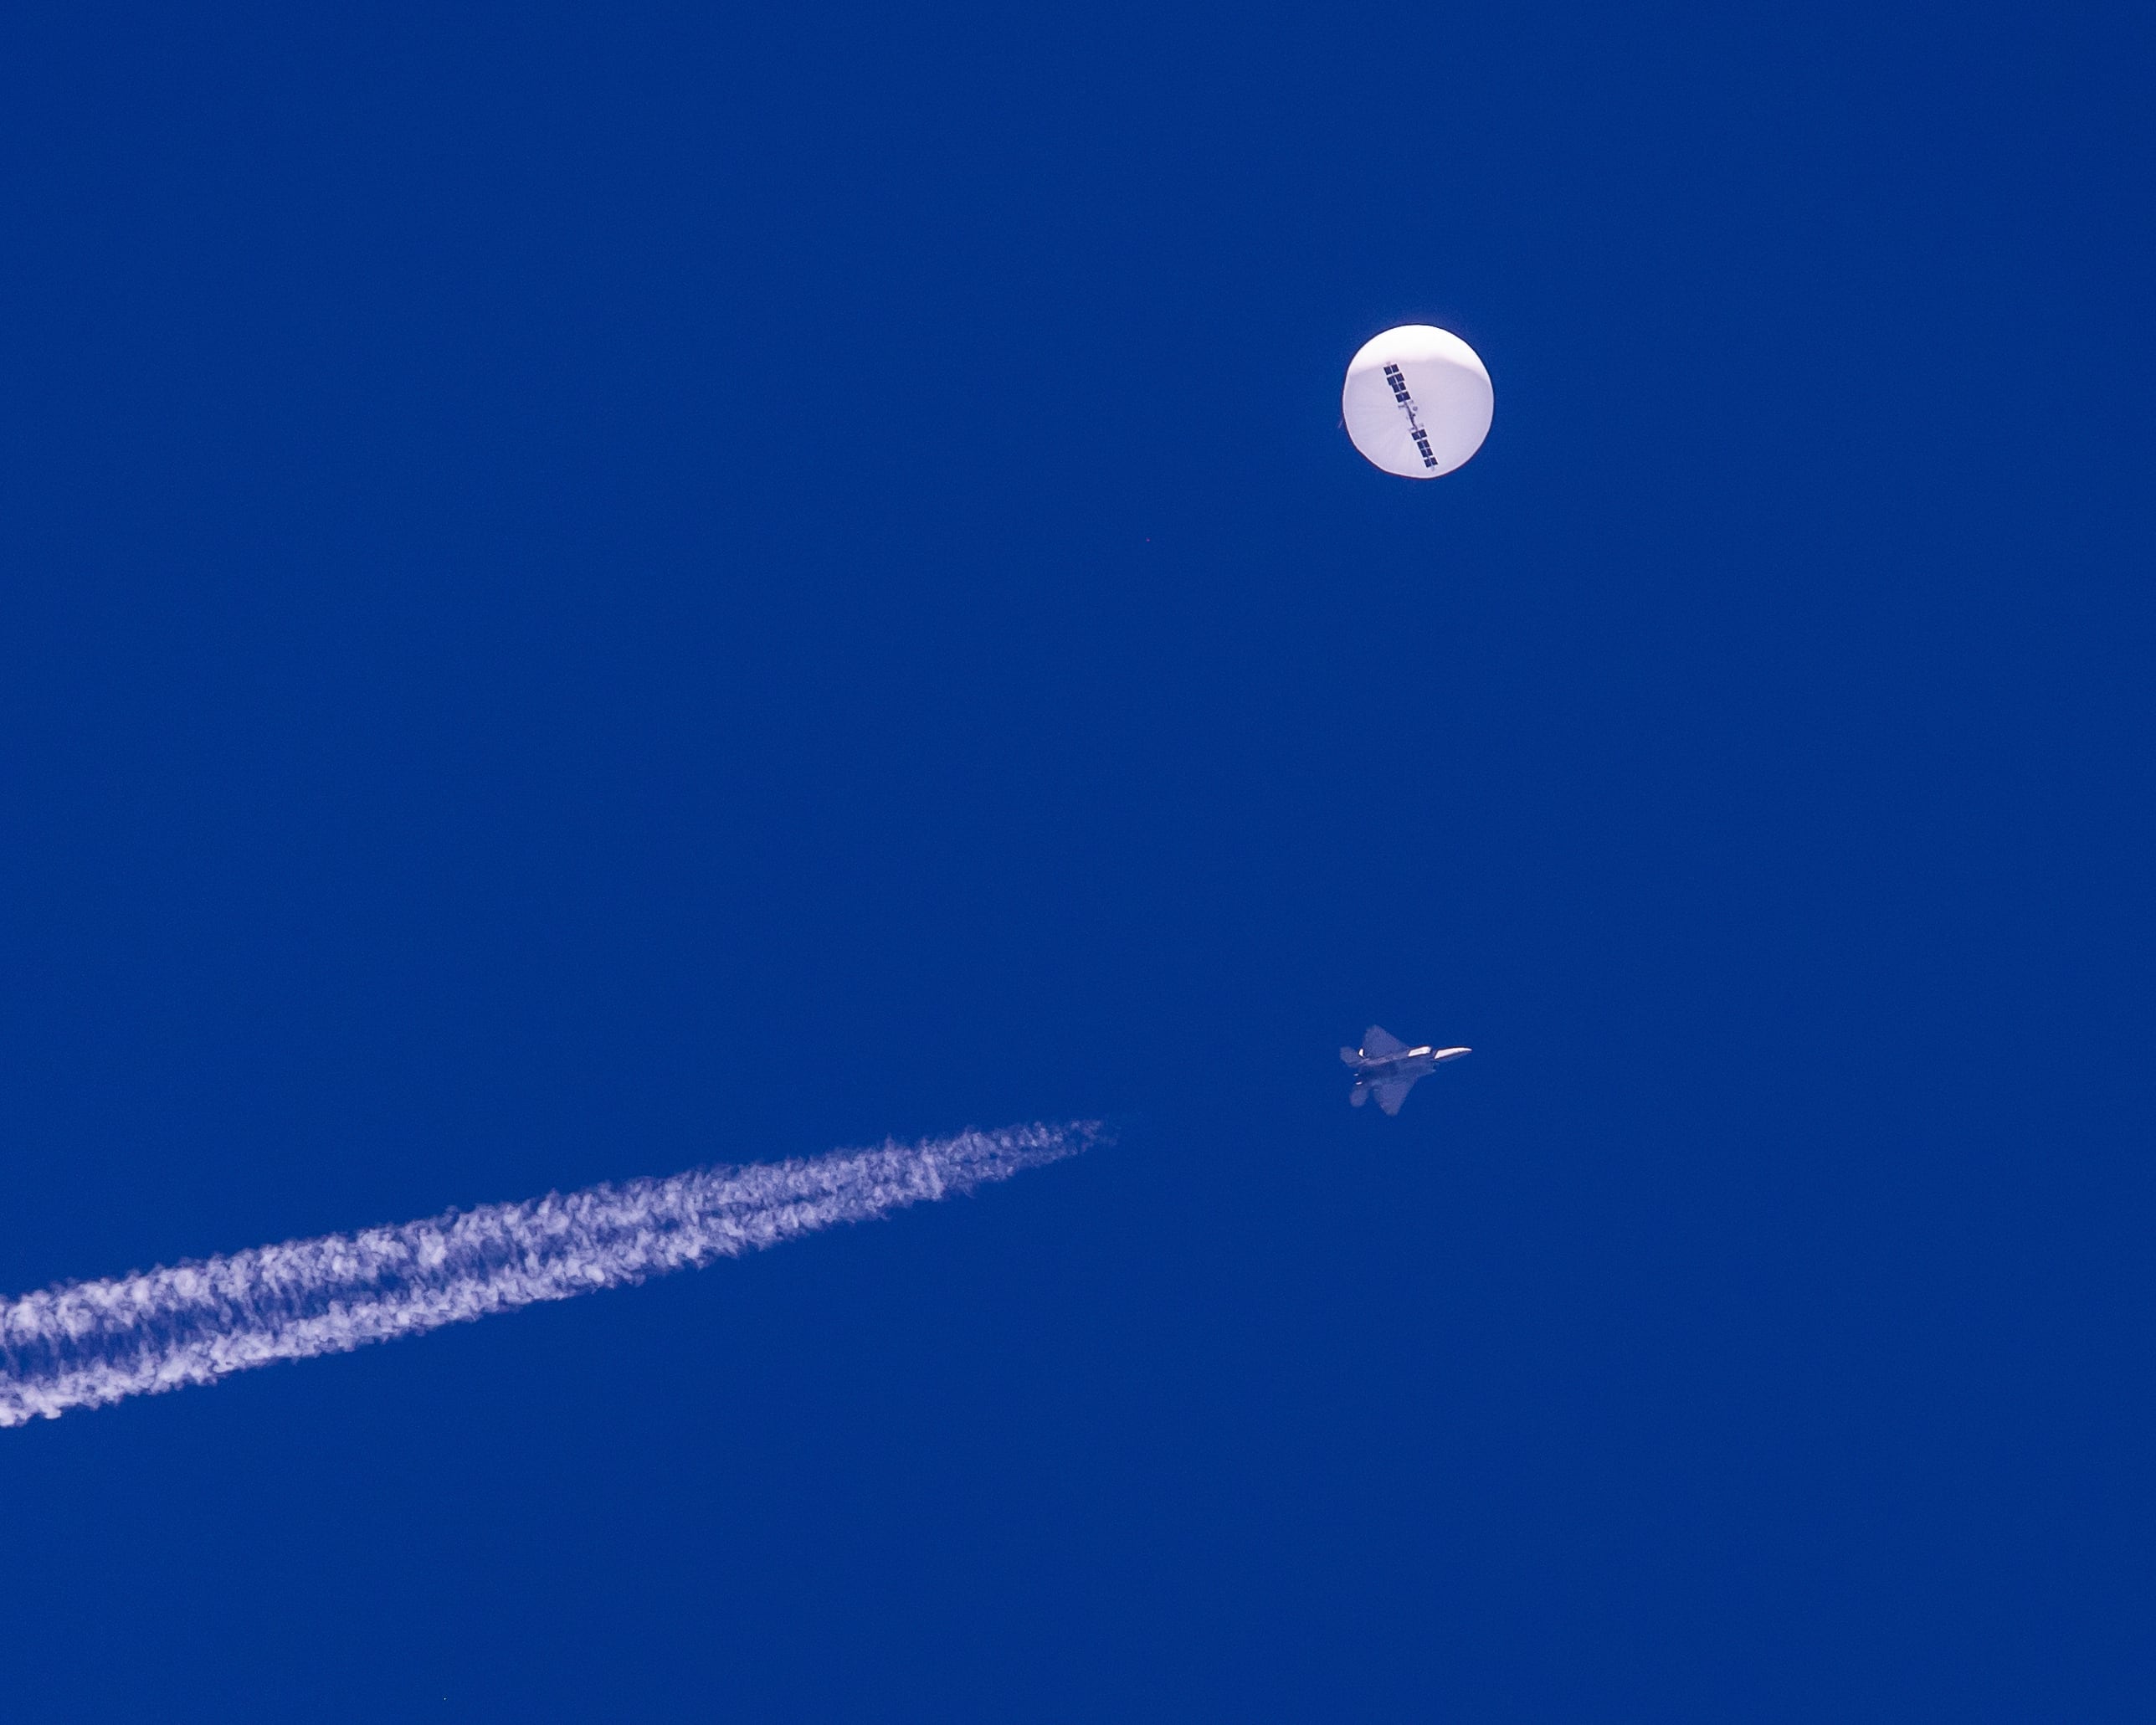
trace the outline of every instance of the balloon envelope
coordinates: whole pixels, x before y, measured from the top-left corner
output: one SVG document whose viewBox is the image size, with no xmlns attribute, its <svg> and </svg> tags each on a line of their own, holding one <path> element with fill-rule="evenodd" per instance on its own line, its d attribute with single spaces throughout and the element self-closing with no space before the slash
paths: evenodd
<svg viewBox="0 0 2156 1725">
<path fill-rule="evenodd" d="M 1343 391 L 1343 419 L 1353 444 L 1370 462 L 1390 474 L 1419 479 L 1436 478 L 1460 466 L 1476 451 L 1487 434 L 1493 414 L 1493 392 L 1487 371 L 1472 349 L 1457 336 L 1431 326 L 1409 325 L 1387 331 L 1364 344 L 1350 363 Z"/>
</svg>

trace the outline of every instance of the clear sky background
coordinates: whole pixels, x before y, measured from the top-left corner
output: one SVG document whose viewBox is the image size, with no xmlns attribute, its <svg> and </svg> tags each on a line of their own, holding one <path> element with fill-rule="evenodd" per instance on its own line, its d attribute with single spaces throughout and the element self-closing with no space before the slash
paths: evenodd
<svg viewBox="0 0 2156 1725">
<path fill-rule="evenodd" d="M 0 1616 L 8 1719 L 2123 1719 L 2150 1717 L 2148 766 L 2154 37 L 2144 7 L 1828 4 L 1808 7 L 536 8 L 528 5 L 17 8 L 0 33 L 0 1276 L 6 1291 L 603 1179 L 1045 1117 L 1142 1116 L 1126 1142 L 980 1194 L 696 1275 L 0 1435 Z M 1348 356 L 1399 321 L 1457 331 L 1493 372 L 1495 430 L 1460 474 L 1414 485 L 1363 464 L 1336 424 Z M 1474 1048 L 1392 1119 L 1349 1109 L 1336 1048 L 1369 1024 Z"/>
</svg>

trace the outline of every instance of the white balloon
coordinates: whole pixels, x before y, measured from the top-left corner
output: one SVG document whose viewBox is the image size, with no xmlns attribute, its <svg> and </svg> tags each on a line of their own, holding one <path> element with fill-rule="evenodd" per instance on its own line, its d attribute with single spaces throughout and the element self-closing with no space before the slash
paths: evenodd
<svg viewBox="0 0 2156 1725">
<path fill-rule="evenodd" d="M 1435 326 L 1412 324 L 1389 330 L 1365 343 L 1349 364 L 1342 398 L 1344 424 L 1355 448 L 1370 462 L 1390 474 L 1417 479 L 1434 479 L 1459 468 L 1476 453 L 1486 438 L 1492 419 L 1494 400 L 1489 373 L 1471 348 L 1460 338 Z"/>
</svg>

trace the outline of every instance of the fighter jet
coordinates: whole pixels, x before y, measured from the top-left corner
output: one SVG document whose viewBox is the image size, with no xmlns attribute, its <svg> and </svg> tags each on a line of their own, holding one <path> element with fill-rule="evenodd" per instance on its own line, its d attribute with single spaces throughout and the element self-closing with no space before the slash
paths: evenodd
<svg viewBox="0 0 2156 1725">
<path fill-rule="evenodd" d="M 1372 1025 L 1365 1031 L 1360 1050 L 1342 1047 L 1340 1057 L 1357 1075 L 1348 1101 L 1358 1107 L 1373 1095 L 1381 1110 L 1389 1116 L 1396 1115 L 1413 1086 L 1441 1064 L 1471 1052 L 1467 1047 L 1436 1048 L 1428 1045 L 1409 1048 L 1379 1026 Z"/>
</svg>

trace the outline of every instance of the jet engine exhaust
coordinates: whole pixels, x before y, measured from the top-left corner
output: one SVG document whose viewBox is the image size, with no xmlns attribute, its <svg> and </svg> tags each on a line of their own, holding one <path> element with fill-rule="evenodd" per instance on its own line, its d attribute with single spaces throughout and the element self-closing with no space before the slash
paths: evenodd
<svg viewBox="0 0 2156 1725">
<path fill-rule="evenodd" d="M 1079 1153 L 1107 1137 L 1097 1122 L 1020 1127 L 768 1164 L 716 1168 L 449 1213 L 419 1221 L 263 1247 L 109 1280 L 63 1284 L 0 1303 L 0 1427 L 203 1383 L 249 1368 L 331 1353 L 645 1279 L 778 1244 L 837 1223 L 864 1221 Z"/>
</svg>

